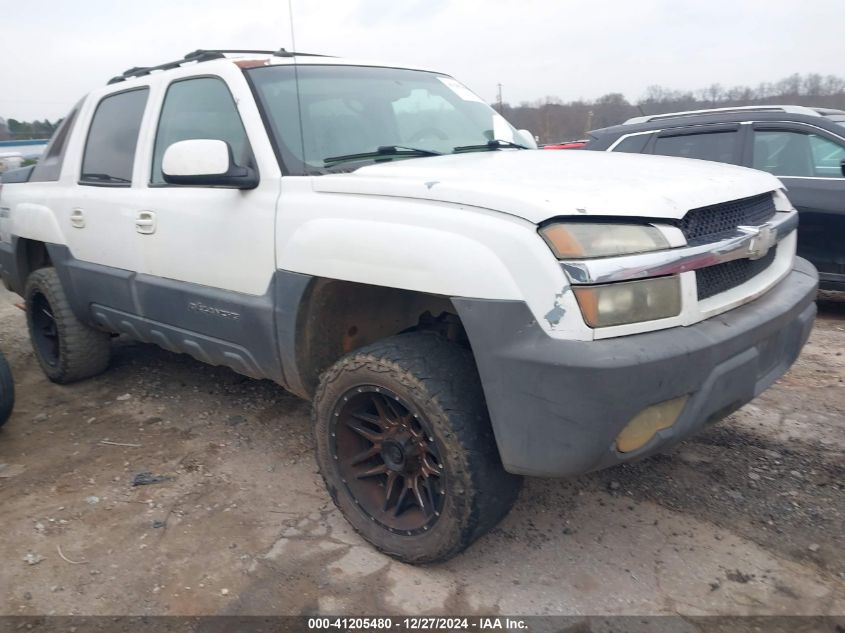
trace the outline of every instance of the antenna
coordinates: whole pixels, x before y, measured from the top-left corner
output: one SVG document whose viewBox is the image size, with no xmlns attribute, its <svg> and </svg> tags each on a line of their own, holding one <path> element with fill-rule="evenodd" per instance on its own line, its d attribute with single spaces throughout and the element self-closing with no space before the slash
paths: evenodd
<svg viewBox="0 0 845 633">
<path fill-rule="evenodd" d="M 307 159 L 305 150 L 304 131 L 299 79 L 297 58 L 295 54 L 293 56 L 293 63 L 298 114 L 300 137 L 301 151 L 303 166 L 303 173 L 305 173 L 307 166 Z M 293 8 L 292 4 L 294 0 L 288 0 L 289 18 L 290 27 L 291 45 L 292 50 L 296 51 L 294 19 Z"/>
</svg>

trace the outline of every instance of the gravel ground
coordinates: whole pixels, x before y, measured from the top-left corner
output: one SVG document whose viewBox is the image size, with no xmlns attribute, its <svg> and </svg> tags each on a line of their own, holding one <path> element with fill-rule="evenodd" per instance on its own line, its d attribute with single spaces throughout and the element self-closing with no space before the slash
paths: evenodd
<svg viewBox="0 0 845 633">
<path fill-rule="evenodd" d="M 256 381 L 139 343 L 117 339 L 111 370 L 92 380 L 65 388 L 49 383 L 40 372 L 28 342 L 23 314 L 12 306 L 18 298 L 0 290 L 0 343 L 15 372 L 19 397 L 14 415 L 0 434 L 0 504 L 3 516 L 0 544 L 0 613 L 8 615 L 58 614 L 464 614 L 845 614 L 845 388 L 845 303 L 825 302 L 809 344 L 791 372 L 752 404 L 668 454 L 570 481 L 529 479 L 512 513 L 489 535 L 449 563 L 420 568 L 403 565 L 374 551 L 351 531 L 330 502 L 316 470 L 307 404 L 266 381 Z"/>
</svg>

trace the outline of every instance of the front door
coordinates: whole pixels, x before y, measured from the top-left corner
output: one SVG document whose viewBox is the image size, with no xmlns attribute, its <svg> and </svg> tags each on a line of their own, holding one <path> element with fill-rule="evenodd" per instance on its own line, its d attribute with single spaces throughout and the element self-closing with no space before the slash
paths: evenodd
<svg viewBox="0 0 845 633">
<path fill-rule="evenodd" d="M 170 327 L 160 335 L 168 339 L 160 344 L 177 348 L 208 362 L 228 365 L 247 375 L 277 377 L 278 361 L 275 343 L 272 282 L 275 270 L 275 212 L 279 191 L 278 168 L 273 164 L 259 165 L 239 109 L 227 82 L 220 76 L 202 76 L 175 80 L 166 88 L 152 144 L 147 155 L 150 177 L 134 198 L 134 210 L 146 222 L 141 233 L 143 257 L 142 272 L 137 281 L 137 298 L 142 316 L 150 322 Z M 163 154 L 172 143 L 190 139 L 213 139 L 226 141 L 237 164 L 255 168 L 261 177 L 257 189 L 243 190 L 204 186 L 177 186 L 166 183 L 161 169 Z M 262 126 L 255 134 L 267 149 L 273 155 Z M 239 100 L 255 110 L 250 94 Z M 253 119 L 260 125 L 257 110 Z"/>
<path fill-rule="evenodd" d="M 822 286 L 842 285 L 839 289 L 845 290 L 845 186 L 845 175 L 842 171 L 845 158 L 845 140 L 818 128 L 798 124 L 758 122 L 754 124 L 750 166 L 769 172 L 779 177 L 786 187 L 790 200 L 800 213 L 800 224 L 798 234 L 798 254 L 809 260 L 819 269 Z"/>
</svg>

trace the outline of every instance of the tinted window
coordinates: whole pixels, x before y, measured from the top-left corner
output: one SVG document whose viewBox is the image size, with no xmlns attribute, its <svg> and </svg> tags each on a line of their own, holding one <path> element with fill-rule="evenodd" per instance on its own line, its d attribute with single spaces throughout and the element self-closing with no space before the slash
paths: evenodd
<svg viewBox="0 0 845 633">
<path fill-rule="evenodd" d="M 842 177 L 841 164 L 845 156 L 845 146 L 815 134 L 783 130 L 759 130 L 754 132 L 754 145 L 753 168 L 767 171 L 777 176 L 794 177 L 826 177 L 831 178 Z"/>
<path fill-rule="evenodd" d="M 81 103 L 80 101 L 64 119 L 54 133 L 37 165 L 33 171 L 30 181 L 54 181 L 58 180 L 60 173 L 67 141 L 73 128 Z"/>
<path fill-rule="evenodd" d="M 165 184 L 161 168 L 164 153 L 171 144 L 188 139 L 207 139 L 222 140 L 228 143 L 232 150 L 235 162 L 242 166 L 253 166 L 248 140 L 235 103 L 225 83 L 217 78 L 203 77 L 173 83 L 168 89 L 162 109 L 156 137 L 151 180 L 153 184 Z"/>
<path fill-rule="evenodd" d="M 685 135 L 658 137 L 655 143 L 653 153 L 661 155 L 689 158 L 727 163 L 737 163 L 737 157 L 736 146 L 737 132 L 711 132 Z"/>
<path fill-rule="evenodd" d="M 80 182 L 86 184 L 109 185 L 128 185 L 131 181 L 138 136 L 142 118 L 148 95 L 148 89 L 138 89 L 105 97 L 99 104 L 93 118 L 86 143 Z"/>
<path fill-rule="evenodd" d="M 645 149 L 645 147 L 652 135 L 650 134 L 639 134 L 622 139 L 613 149 L 614 152 L 637 153 L 642 153 Z"/>
</svg>

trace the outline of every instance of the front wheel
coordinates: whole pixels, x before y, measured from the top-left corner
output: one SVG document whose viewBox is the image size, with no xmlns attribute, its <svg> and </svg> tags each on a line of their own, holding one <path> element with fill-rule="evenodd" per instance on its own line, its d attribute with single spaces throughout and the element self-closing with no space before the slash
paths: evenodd
<svg viewBox="0 0 845 633">
<path fill-rule="evenodd" d="M 518 494 L 522 478 L 504 472 L 497 450 L 472 353 L 431 333 L 412 333 L 389 338 L 346 355 L 323 375 L 315 397 L 313 412 L 319 467 L 333 500 L 349 522 L 369 542 L 391 556 L 408 563 L 428 563 L 448 559 L 466 548 L 507 514 Z"/>
</svg>

